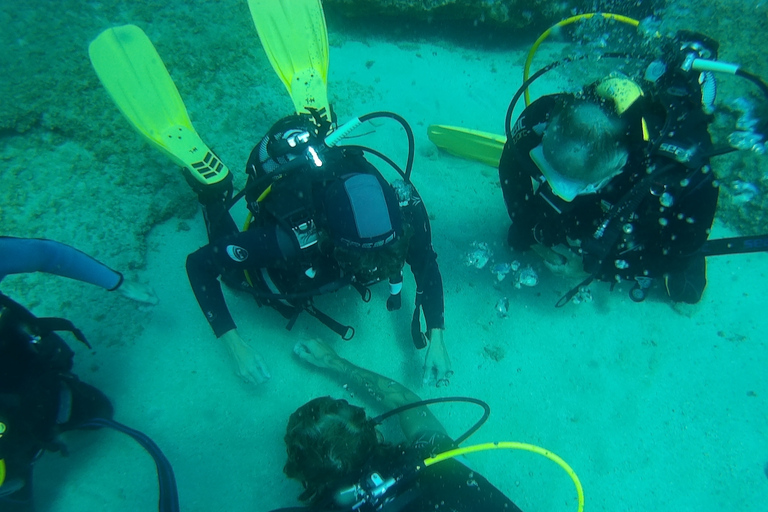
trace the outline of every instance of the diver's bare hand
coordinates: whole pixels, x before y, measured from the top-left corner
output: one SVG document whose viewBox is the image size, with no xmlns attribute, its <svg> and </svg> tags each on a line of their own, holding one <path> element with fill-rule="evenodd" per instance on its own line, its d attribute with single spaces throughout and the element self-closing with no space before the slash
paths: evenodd
<svg viewBox="0 0 768 512">
<path fill-rule="evenodd" d="M 425 385 L 440 387 L 448 385 L 454 373 L 451 369 L 451 364 L 444 343 L 442 329 L 431 329 L 428 336 L 430 340 L 425 361 L 423 381 Z"/>
<path fill-rule="evenodd" d="M 297 342 L 294 348 L 294 352 L 299 358 L 308 363 L 320 368 L 330 368 L 330 363 L 340 358 L 336 352 L 329 346 L 323 342 L 317 339 L 310 339 Z"/>
<path fill-rule="evenodd" d="M 536 244 L 531 247 L 539 256 L 543 258 L 545 264 L 553 274 L 566 278 L 583 279 L 589 275 L 583 270 L 583 258 L 571 248 L 561 244 L 549 248 L 540 244 Z"/>
<path fill-rule="evenodd" d="M 154 305 L 158 304 L 159 300 L 154 291 L 150 286 L 125 279 L 116 291 L 125 297 L 133 300 L 147 304 Z"/>
<path fill-rule="evenodd" d="M 225 344 L 236 365 L 235 373 L 247 382 L 253 384 L 262 384 L 271 378 L 267 365 L 262 356 L 239 336 L 236 330 L 232 329 L 220 337 Z"/>
</svg>

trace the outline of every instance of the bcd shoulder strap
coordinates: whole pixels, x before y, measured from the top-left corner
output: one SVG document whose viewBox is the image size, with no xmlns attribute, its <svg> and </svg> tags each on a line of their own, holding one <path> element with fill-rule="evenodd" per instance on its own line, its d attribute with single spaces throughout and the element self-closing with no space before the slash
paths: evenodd
<svg viewBox="0 0 768 512">
<path fill-rule="evenodd" d="M 0 348 L 5 348 L 7 343 L 13 343 L 14 339 L 23 336 L 27 341 L 34 350 L 40 357 L 65 370 L 71 369 L 74 353 L 63 339 L 57 335 L 55 331 L 68 331 L 89 348 L 91 347 L 82 332 L 73 325 L 69 320 L 54 317 L 38 318 L 27 309 L 0 292 Z"/>
</svg>

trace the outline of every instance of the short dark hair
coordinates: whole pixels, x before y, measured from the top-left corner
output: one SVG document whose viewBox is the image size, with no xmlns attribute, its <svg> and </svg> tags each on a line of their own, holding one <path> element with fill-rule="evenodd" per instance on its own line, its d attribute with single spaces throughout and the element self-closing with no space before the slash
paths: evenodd
<svg viewBox="0 0 768 512">
<path fill-rule="evenodd" d="M 286 430 L 285 441 L 288 459 L 284 467 L 284 473 L 290 478 L 300 480 L 306 490 L 298 497 L 302 501 L 317 502 L 326 496 L 327 492 L 347 483 L 351 479 L 356 479 L 366 463 L 380 448 L 380 435 L 362 408 L 350 405 L 346 400 L 332 398 L 327 396 L 314 399 L 297 409 L 290 417 Z"/>
<path fill-rule="evenodd" d="M 348 247 L 344 246 L 335 246 L 333 250 L 333 257 L 345 273 L 355 275 L 357 279 L 365 284 L 365 281 L 376 281 L 399 276 L 404 265 L 414 231 L 409 224 L 404 224 L 401 235 L 389 244 L 375 250 Z"/>
</svg>

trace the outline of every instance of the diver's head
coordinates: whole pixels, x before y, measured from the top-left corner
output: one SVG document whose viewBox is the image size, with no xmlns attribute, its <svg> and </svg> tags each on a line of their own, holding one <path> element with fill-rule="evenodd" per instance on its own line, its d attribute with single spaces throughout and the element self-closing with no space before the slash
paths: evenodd
<svg viewBox="0 0 768 512">
<path fill-rule="evenodd" d="M 258 145 L 259 162 L 264 172 L 269 173 L 278 167 L 287 163 L 297 157 L 306 153 L 308 146 L 318 147 L 323 142 L 318 133 L 318 129 L 309 116 L 297 114 L 280 119 L 270 129 Z"/>
<path fill-rule="evenodd" d="M 376 176 L 369 174 L 349 174 L 342 177 L 327 187 L 323 202 L 328 233 L 332 240 L 334 248 L 334 257 L 344 272 L 349 275 L 354 275 L 359 282 L 366 283 L 398 275 L 403 266 L 408 248 L 410 230 L 404 228 L 396 195 L 392 187 Z"/>
<path fill-rule="evenodd" d="M 290 416 L 284 440 L 286 445 L 288 459 L 283 472 L 290 478 L 299 480 L 306 489 L 299 498 L 303 501 L 321 497 L 326 491 L 334 489 L 341 483 L 358 478 L 361 471 L 379 445 L 380 439 L 374 425 L 367 417 L 364 409 L 350 405 L 346 400 L 339 400 L 328 397 L 320 397 L 312 400 L 299 408 Z"/>
<path fill-rule="evenodd" d="M 549 122 L 544 132 L 541 144 L 529 152 L 531 157 L 549 183 L 554 193 L 565 201 L 569 202 L 579 195 L 595 193 L 603 187 L 614 177 L 620 173 L 628 158 L 628 153 L 625 142 L 625 124 L 613 113 L 597 102 L 570 96 L 557 104 L 550 116 Z"/>
</svg>

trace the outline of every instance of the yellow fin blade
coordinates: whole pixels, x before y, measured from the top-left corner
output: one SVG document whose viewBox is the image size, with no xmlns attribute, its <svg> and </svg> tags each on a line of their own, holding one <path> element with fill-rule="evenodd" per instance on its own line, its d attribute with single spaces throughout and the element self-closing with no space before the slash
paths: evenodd
<svg viewBox="0 0 768 512">
<path fill-rule="evenodd" d="M 505 136 L 453 126 L 441 125 L 430 125 L 427 130 L 429 139 L 439 148 L 455 156 L 478 161 L 490 166 L 498 167 L 501 156 L 506 140 Z"/>
</svg>

